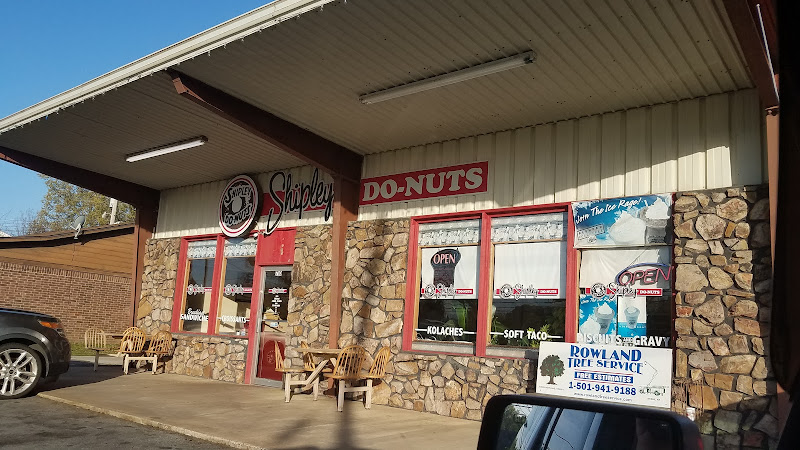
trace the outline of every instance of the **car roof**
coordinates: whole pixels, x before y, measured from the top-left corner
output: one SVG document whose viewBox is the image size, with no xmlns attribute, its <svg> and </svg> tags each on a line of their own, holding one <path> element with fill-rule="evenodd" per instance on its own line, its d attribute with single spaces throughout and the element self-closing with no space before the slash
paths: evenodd
<svg viewBox="0 0 800 450">
<path fill-rule="evenodd" d="M 28 315 L 45 318 L 57 320 L 54 316 L 42 313 L 30 311 L 17 309 L 12 308 L 0 307 L 0 314 L 5 313 L 24 315 Z"/>
</svg>

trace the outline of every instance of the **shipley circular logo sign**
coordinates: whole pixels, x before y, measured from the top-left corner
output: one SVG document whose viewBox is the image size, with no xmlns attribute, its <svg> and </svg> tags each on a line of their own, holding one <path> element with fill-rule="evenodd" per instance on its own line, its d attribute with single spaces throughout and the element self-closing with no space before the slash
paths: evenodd
<svg viewBox="0 0 800 450">
<path fill-rule="evenodd" d="M 238 237 L 248 232 L 255 223 L 259 213 L 260 194 L 257 185 L 253 179 L 245 175 L 239 175 L 231 180 L 225 188 L 220 199 L 219 208 L 219 222 L 224 234 L 230 237 Z"/>
</svg>

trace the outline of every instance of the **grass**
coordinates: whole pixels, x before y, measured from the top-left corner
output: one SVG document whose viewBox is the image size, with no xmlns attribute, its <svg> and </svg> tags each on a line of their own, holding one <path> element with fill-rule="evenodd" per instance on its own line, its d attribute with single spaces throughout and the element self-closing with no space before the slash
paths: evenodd
<svg viewBox="0 0 800 450">
<path fill-rule="evenodd" d="M 94 356 L 95 354 L 94 350 L 88 349 L 80 342 L 71 342 L 71 348 L 72 356 Z M 110 347 L 106 353 L 108 353 L 112 351 Z"/>
</svg>

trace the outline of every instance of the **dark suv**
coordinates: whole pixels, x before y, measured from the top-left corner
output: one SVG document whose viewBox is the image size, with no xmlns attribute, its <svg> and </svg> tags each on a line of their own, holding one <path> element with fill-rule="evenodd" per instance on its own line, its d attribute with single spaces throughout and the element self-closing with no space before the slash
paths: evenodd
<svg viewBox="0 0 800 450">
<path fill-rule="evenodd" d="M 59 319 L 45 314 L 5 308 L 0 308 L 0 399 L 11 399 L 21 397 L 31 393 L 42 378 L 53 380 L 68 370 L 71 356 L 70 344 L 65 335 L 63 327 Z"/>
</svg>

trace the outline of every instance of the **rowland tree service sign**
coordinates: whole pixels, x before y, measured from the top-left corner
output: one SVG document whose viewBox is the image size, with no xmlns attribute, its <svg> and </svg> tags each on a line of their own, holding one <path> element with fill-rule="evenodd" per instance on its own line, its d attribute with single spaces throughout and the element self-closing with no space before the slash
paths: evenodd
<svg viewBox="0 0 800 450">
<path fill-rule="evenodd" d="M 218 214 L 220 227 L 225 235 L 231 237 L 239 237 L 250 231 L 255 223 L 260 213 L 260 202 L 261 198 L 256 182 L 247 175 L 239 175 L 231 180 L 224 189 L 220 198 Z"/>
<path fill-rule="evenodd" d="M 541 342 L 535 393 L 599 401 L 613 402 L 670 409 L 671 404 L 672 349 L 619 346 L 603 346 L 556 342 Z"/>
<path fill-rule="evenodd" d="M 363 179 L 360 188 L 360 205 L 370 205 L 384 203 L 416 200 L 447 196 L 473 194 L 486 192 L 488 187 L 488 161 L 479 162 L 404 173 Z"/>
</svg>

